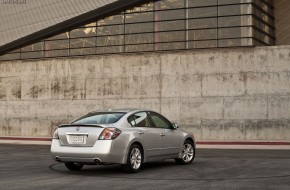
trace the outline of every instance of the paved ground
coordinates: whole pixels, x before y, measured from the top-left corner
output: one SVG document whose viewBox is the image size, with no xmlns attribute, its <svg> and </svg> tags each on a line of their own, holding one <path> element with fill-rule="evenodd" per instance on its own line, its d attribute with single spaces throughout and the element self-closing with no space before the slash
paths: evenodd
<svg viewBox="0 0 290 190">
<path fill-rule="evenodd" d="M 197 156 L 195 161 L 192 165 L 186 166 L 176 165 L 173 161 L 169 161 L 157 163 L 146 164 L 140 173 L 134 174 L 129 174 L 123 173 L 120 167 L 116 165 L 110 166 L 85 166 L 80 172 L 69 172 L 63 165 L 56 162 L 51 159 L 48 145 L 18 145 L 0 144 L 0 189 L 6 190 L 19 189 L 23 190 L 28 189 L 34 190 L 57 189 L 65 190 L 68 189 L 98 189 L 102 190 L 113 189 L 159 189 L 180 189 L 243 189 L 290 189 L 290 150 L 233 150 L 201 149 L 197 150 Z"/>
</svg>

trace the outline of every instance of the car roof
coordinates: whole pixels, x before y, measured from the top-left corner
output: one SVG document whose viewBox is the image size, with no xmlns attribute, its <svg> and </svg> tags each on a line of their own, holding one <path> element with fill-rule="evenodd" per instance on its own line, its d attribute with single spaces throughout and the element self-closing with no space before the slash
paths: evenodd
<svg viewBox="0 0 290 190">
<path fill-rule="evenodd" d="M 137 111 L 152 111 L 150 110 L 143 109 L 133 108 L 124 108 L 120 109 L 112 109 L 102 110 L 98 110 L 90 112 L 90 113 L 105 112 L 122 112 L 127 113 Z"/>
</svg>

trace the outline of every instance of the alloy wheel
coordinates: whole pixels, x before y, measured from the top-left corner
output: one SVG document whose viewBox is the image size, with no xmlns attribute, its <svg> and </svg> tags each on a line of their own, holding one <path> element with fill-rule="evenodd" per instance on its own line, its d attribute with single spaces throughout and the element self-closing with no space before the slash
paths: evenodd
<svg viewBox="0 0 290 190">
<path fill-rule="evenodd" d="M 137 169 L 141 166 L 142 159 L 142 155 L 140 150 L 136 147 L 132 149 L 130 156 L 130 161 L 132 168 L 136 170 Z"/>
<path fill-rule="evenodd" d="M 193 159 L 194 155 L 194 149 L 192 145 L 188 143 L 187 143 L 183 145 L 181 157 L 184 162 L 189 162 Z"/>
</svg>

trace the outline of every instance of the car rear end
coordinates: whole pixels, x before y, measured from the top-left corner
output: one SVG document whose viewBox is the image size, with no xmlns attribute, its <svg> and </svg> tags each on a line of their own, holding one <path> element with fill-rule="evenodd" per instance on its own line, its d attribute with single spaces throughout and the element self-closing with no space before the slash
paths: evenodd
<svg viewBox="0 0 290 190">
<path fill-rule="evenodd" d="M 109 123 L 105 124 L 86 124 L 87 122 L 72 122 L 74 124 L 62 125 L 54 132 L 51 148 L 51 153 L 53 157 L 56 161 L 63 162 L 77 162 L 87 164 L 98 164 L 115 163 L 122 164 L 126 162 L 126 152 L 127 146 L 125 136 L 121 136 L 122 132 L 119 128 L 114 127 L 114 125 Z"/>
</svg>

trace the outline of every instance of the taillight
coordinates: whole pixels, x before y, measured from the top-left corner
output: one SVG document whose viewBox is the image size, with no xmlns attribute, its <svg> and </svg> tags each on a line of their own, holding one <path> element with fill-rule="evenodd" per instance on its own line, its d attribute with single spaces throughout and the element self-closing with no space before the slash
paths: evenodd
<svg viewBox="0 0 290 190">
<path fill-rule="evenodd" d="M 58 133 L 58 129 L 57 131 L 56 129 L 53 135 L 53 139 L 59 139 Z"/>
<path fill-rule="evenodd" d="M 122 131 L 120 129 L 116 128 L 105 128 L 102 132 L 99 138 L 99 140 L 111 140 L 116 138 L 120 135 Z"/>
</svg>

